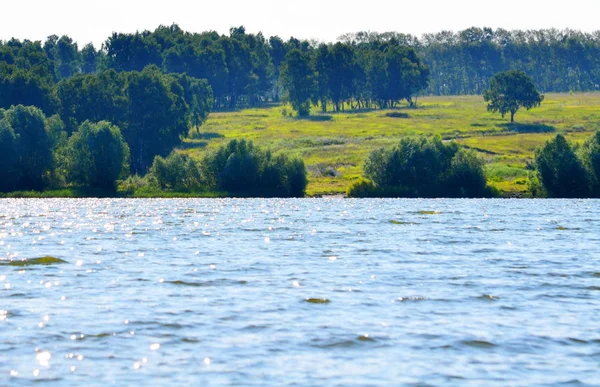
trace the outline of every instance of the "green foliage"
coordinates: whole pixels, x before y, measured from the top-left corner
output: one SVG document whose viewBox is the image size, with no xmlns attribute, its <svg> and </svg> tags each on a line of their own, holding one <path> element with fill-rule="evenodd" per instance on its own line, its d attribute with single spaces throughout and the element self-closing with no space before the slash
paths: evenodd
<svg viewBox="0 0 600 387">
<path fill-rule="evenodd" d="M 562 198 L 566 198 L 587 197 L 591 195 L 590 182 L 590 178 L 582 162 L 577 156 L 575 152 L 563 135 L 559 134 L 553 140 L 547 141 L 543 147 L 536 150 L 535 155 L 535 166 L 538 179 L 546 194 L 551 197 Z"/>
<path fill-rule="evenodd" d="M 361 179 L 361 180 L 352 184 L 348 189 L 346 193 L 348 197 L 360 198 L 375 197 L 381 196 L 379 188 L 370 180 Z"/>
<path fill-rule="evenodd" d="M 584 165 L 587 169 L 592 183 L 592 188 L 596 193 L 596 195 L 600 195 L 600 129 L 582 145 L 581 152 L 582 158 Z"/>
<path fill-rule="evenodd" d="M 490 81 L 489 89 L 484 92 L 484 100 L 488 102 L 487 109 L 491 112 L 500 112 L 503 118 L 509 112 L 511 116 L 511 123 L 514 122 L 514 116 L 518 110 L 522 107 L 526 108 L 527 110 L 540 105 L 544 98 L 537 90 L 531 79 L 524 72 L 517 70 L 510 70 L 495 75 Z"/>
<path fill-rule="evenodd" d="M 7 154 L 2 156 L 7 163 L 6 172 L 13 182 L 3 184 L 4 189 L 38 190 L 44 187 L 47 177 L 53 166 L 52 141 L 46 127 L 46 119 L 42 111 L 35 107 L 29 107 L 18 105 L 0 113 L 0 146 L 6 149 Z"/>
<path fill-rule="evenodd" d="M 283 66 L 281 70 L 281 75 L 284 85 L 288 91 L 288 97 L 291 105 L 300 117 L 307 116 L 310 112 L 310 99 L 312 95 L 314 87 L 313 71 L 310 65 L 310 59 L 308 55 L 297 49 L 288 52 Z"/>
<path fill-rule="evenodd" d="M 486 176 L 484 166 L 484 161 L 480 158 L 472 151 L 460 149 L 452 159 L 449 174 L 447 178 L 446 189 L 450 196 L 463 197 L 489 196 L 486 189 Z"/>
<path fill-rule="evenodd" d="M 163 190 L 170 190 L 180 192 L 187 192 L 201 189 L 202 183 L 199 168 L 195 161 L 188 156 L 173 151 L 168 157 L 164 158 L 160 156 L 156 157 L 149 172 L 148 178 L 151 184 Z"/>
<path fill-rule="evenodd" d="M 18 151 L 17 148 L 17 138 L 12 128 L 7 121 L 3 119 L 4 112 L 0 108 L 0 192 L 8 192 L 14 190 L 16 182 L 15 178 L 16 172 Z"/>
<path fill-rule="evenodd" d="M 213 95 L 211 87 L 208 84 L 206 80 L 201 80 L 182 74 L 176 74 L 174 77 L 183 90 L 183 96 L 187 105 L 187 109 L 186 118 L 188 122 L 188 126 L 193 128 L 195 127 L 198 133 L 201 125 L 207 118 L 212 107 L 213 99 Z"/>
<path fill-rule="evenodd" d="M 434 197 L 479 197 L 488 195 L 483 161 L 477 158 L 474 153 L 459 149 L 456 143 L 443 144 L 439 137 L 432 138 L 422 137 L 411 137 L 401 139 L 399 144 L 390 149 L 381 148 L 371 152 L 364 164 L 364 176 L 374 183 L 375 189 L 367 183 L 359 183 L 349 191 L 355 193 L 365 192 L 372 197 L 375 191 L 381 196 Z"/>
<path fill-rule="evenodd" d="M 183 75 L 166 75 L 161 73 L 156 66 L 148 66 L 141 72 L 124 72 L 120 73 L 110 70 L 98 74 L 78 75 L 58 83 L 57 89 L 61 104 L 60 114 L 69 132 L 73 132 L 81 122 L 86 120 L 97 121 L 105 120 L 113 123 L 121 128 L 123 136 L 131 149 L 131 171 L 138 174 L 145 173 L 152 163 L 156 155 L 167 156 L 181 141 L 183 136 L 187 134 L 190 126 L 198 126 L 205 120 L 212 105 L 210 88 L 205 81 L 199 80 Z"/>
<path fill-rule="evenodd" d="M 226 145 L 221 147 L 217 150 L 206 155 L 201 165 L 202 177 L 209 188 L 226 191 L 234 194 L 285 197 L 303 197 L 307 184 L 306 171 L 303 160 L 291 158 L 284 154 L 274 156 L 268 151 L 264 151 L 257 147 L 252 142 L 232 140 Z"/>
<path fill-rule="evenodd" d="M 130 175 L 125 179 L 117 182 L 117 189 L 119 192 L 131 195 L 149 186 L 148 177 L 142 177 L 138 175 Z"/>
<path fill-rule="evenodd" d="M 116 180 L 127 173 L 129 158 L 129 149 L 122 136 L 119 128 L 106 121 L 95 123 L 86 120 L 70 138 L 67 147 L 67 168 L 69 180 L 75 183 L 94 188 L 115 189 Z"/>
<path fill-rule="evenodd" d="M 393 41 L 413 47 L 431 71 L 431 76 L 427 93 L 435 95 L 479 95 L 489 86 L 489 82 L 493 75 L 500 72 L 515 69 L 524 71 L 532 77 L 536 85 L 546 92 L 594 91 L 599 89 L 599 63 L 595 60 L 600 49 L 600 35 L 596 32 L 588 33 L 572 29 L 559 30 L 554 28 L 538 30 L 510 30 L 472 27 L 458 32 L 445 31 L 424 34 L 420 38 L 395 32 L 361 32 L 343 35 L 341 41 L 358 46 L 376 46 Z"/>
</svg>

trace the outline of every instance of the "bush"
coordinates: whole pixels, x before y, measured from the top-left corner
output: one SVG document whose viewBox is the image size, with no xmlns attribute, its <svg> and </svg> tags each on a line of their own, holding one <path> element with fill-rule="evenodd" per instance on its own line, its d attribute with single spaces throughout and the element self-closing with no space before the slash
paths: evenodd
<svg viewBox="0 0 600 387">
<path fill-rule="evenodd" d="M 368 180 L 361 179 L 361 180 L 357 182 L 352 184 L 347 191 L 347 197 L 362 197 L 364 198 L 369 197 L 375 197 L 379 196 L 378 193 L 378 187 L 372 182 Z"/>
<path fill-rule="evenodd" d="M 373 186 L 360 182 L 351 187 L 348 193 L 352 196 L 363 196 L 362 192 L 369 196 L 428 197 L 474 197 L 489 196 L 489 191 L 486 186 L 486 178 L 482 160 L 478 159 L 474 153 L 459 149 L 455 143 L 444 144 L 439 137 L 431 138 L 418 137 L 402 139 L 398 145 L 390 149 L 381 148 L 370 153 L 364 165 L 364 176 L 373 182 Z"/>
<path fill-rule="evenodd" d="M 125 179 L 117 182 L 118 186 L 118 191 L 129 194 L 134 194 L 135 192 L 147 187 L 148 185 L 148 179 L 145 177 L 141 177 L 138 175 L 130 175 Z"/>
<path fill-rule="evenodd" d="M 205 183 L 214 190 L 220 190 L 239 195 L 249 196 L 300 197 L 304 195 L 307 182 L 305 165 L 302 160 L 282 154 L 275 156 L 269 151 L 264 151 L 254 145 L 252 141 L 232 140 L 226 146 L 221 146 L 218 150 L 207 155 L 201 164 L 202 177 Z"/>
<path fill-rule="evenodd" d="M 180 192 L 196 190 L 200 189 L 202 185 L 199 168 L 195 161 L 188 156 L 173 151 L 168 157 L 164 158 L 160 156 L 156 156 L 149 172 L 148 177 L 152 185 L 164 190 L 171 190 Z"/>
<path fill-rule="evenodd" d="M 116 180 L 126 175 L 129 164 L 129 149 L 122 136 L 119 128 L 106 121 L 95 123 L 85 121 L 71 137 L 68 142 L 66 153 L 67 172 L 69 180 L 75 183 L 84 185 L 88 187 L 114 190 L 116 186 Z"/>
<path fill-rule="evenodd" d="M 591 195 L 590 182 L 590 177 L 583 164 L 563 135 L 559 134 L 552 140 L 547 141 L 543 147 L 536 150 L 535 155 L 535 161 L 536 173 L 540 184 L 548 197 L 565 198 L 587 197 Z"/>
</svg>

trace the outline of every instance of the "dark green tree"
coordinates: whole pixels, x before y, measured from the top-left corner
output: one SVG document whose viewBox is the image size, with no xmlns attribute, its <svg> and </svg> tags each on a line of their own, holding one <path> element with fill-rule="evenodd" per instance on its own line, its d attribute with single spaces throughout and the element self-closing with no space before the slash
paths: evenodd
<svg viewBox="0 0 600 387">
<path fill-rule="evenodd" d="M 81 61 L 81 72 L 85 74 L 96 73 L 98 68 L 98 62 L 100 55 L 96 50 L 92 43 L 87 43 L 82 49 L 80 53 Z"/>
<path fill-rule="evenodd" d="M 581 151 L 583 162 L 589 173 L 592 182 L 592 186 L 596 196 L 600 196 L 600 131 L 596 131 L 594 135 L 584 142 Z"/>
<path fill-rule="evenodd" d="M 175 146 L 180 144 L 183 136 L 187 135 L 189 127 L 187 118 L 188 107 L 186 103 L 183 88 L 174 78 L 160 73 L 157 67 L 149 66 L 141 72 L 131 72 L 126 74 L 126 81 L 124 89 L 124 107 L 125 119 L 122 126 L 123 135 L 131 149 L 131 171 L 135 174 L 144 174 L 151 165 L 156 155 L 167 156 Z"/>
<path fill-rule="evenodd" d="M 56 43 L 55 50 L 55 66 L 58 79 L 64 79 L 72 76 L 80 71 L 80 64 L 78 48 L 77 44 L 69 37 L 65 35 L 60 38 Z"/>
<path fill-rule="evenodd" d="M 197 129 L 196 130 L 199 134 L 200 127 L 208 117 L 212 107 L 213 99 L 212 89 L 208 84 L 206 80 L 202 79 L 202 80 L 190 77 L 184 74 L 177 74 L 172 76 L 174 77 L 183 90 L 183 94 L 187 107 L 186 118 L 188 122 L 188 127 Z"/>
<path fill-rule="evenodd" d="M 67 170 L 70 181 L 89 187 L 100 188 L 114 190 L 117 178 L 124 177 L 128 171 L 129 157 L 129 148 L 124 140 L 119 128 L 106 121 L 95 123 L 86 120 L 69 139 L 67 150 Z"/>
<path fill-rule="evenodd" d="M 106 52 L 106 58 L 108 66 L 118 71 L 140 71 L 145 67 L 153 64 L 158 66 L 162 65 L 161 47 L 153 36 L 149 31 L 143 31 L 145 32 L 132 34 L 114 33 L 108 38 L 104 44 L 104 48 Z"/>
<path fill-rule="evenodd" d="M 352 46 L 338 42 L 330 48 L 328 57 L 329 69 L 327 78 L 329 94 L 336 111 L 340 111 L 343 107 L 344 101 L 348 100 L 354 92 L 353 87 L 356 74 L 357 75 L 354 51 Z"/>
<path fill-rule="evenodd" d="M 285 59 L 287 51 L 285 44 L 281 38 L 275 36 L 269 38 L 270 51 L 270 55 L 273 67 L 273 95 L 274 101 L 279 102 L 280 96 L 280 86 L 279 82 L 280 76 L 280 68 Z"/>
<path fill-rule="evenodd" d="M 331 59 L 329 48 L 326 44 L 321 44 L 315 51 L 313 61 L 313 67 L 315 71 L 315 89 L 313 97 L 313 104 L 319 104 L 322 112 L 327 112 L 327 104 L 330 99 L 330 92 L 329 88 L 330 82 L 330 78 L 332 70 Z"/>
<path fill-rule="evenodd" d="M 589 178 L 583 164 L 563 135 L 559 134 L 552 140 L 548 141 L 542 148 L 536 150 L 535 155 L 535 164 L 537 176 L 548 196 L 558 198 L 569 198 L 586 197 L 590 195 L 590 183 Z"/>
<path fill-rule="evenodd" d="M 489 87 L 484 93 L 484 99 L 488 104 L 487 109 L 491 112 L 500 112 L 503 118 L 507 113 L 510 113 L 511 119 L 511 123 L 514 123 L 514 115 L 522 106 L 528 110 L 541 104 L 544 98 L 537 90 L 531 78 L 521 71 L 517 70 L 510 70 L 495 75 L 490 81 Z"/>
<path fill-rule="evenodd" d="M 164 158 L 160 156 L 156 157 L 149 171 L 149 178 L 152 184 L 163 190 L 171 190 L 179 192 L 186 191 L 191 191 L 200 189 L 202 183 L 199 168 L 197 164 L 193 159 L 186 155 L 181 154 L 177 152 L 173 152 L 168 157 Z"/>
<path fill-rule="evenodd" d="M 15 178 L 17 175 L 17 157 L 18 153 L 17 146 L 17 138 L 12 128 L 4 118 L 4 111 L 0 108 L 0 188 L 0 192 L 8 192 L 14 190 L 17 182 Z"/>
<path fill-rule="evenodd" d="M 314 87 L 314 72 L 311 67 L 309 55 L 297 49 L 293 49 L 286 54 L 286 59 L 282 67 L 281 72 L 283 83 L 287 90 L 289 100 L 293 108 L 300 117 L 308 116 L 310 112 L 310 99 L 313 93 Z"/>
<path fill-rule="evenodd" d="M 61 100 L 60 114 L 70 134 L 85 120 L 112 122 L 120 128 L 131 152 L 131 169 L 133 173 L 142 174 L 146 173 L 156 155 L 166 156 L 177 146 L 188 133 L 191 126 L 201 124 L 206 117 L 212 104 L 210 88 L 205 81 L 194 79 L 182 74 L 176 75 L 162 74 L 157 66 L 149 66 L 141 72 L 126 72 L 118 73 L 112 70 L 97 74 L 77 75 L 58 84 L 57 93 Z"/>
<path fill-rule="evenodd" d="M 32 190 L 38 190 L 43 189 L 49 172 L 53 169 L 52 141 L 46 127 L 46 119 L 42 111 L 38 108 L 30 106 L 17 105 L 3 112 L 0 116 L 2 123 L 4 140 L 9 152 L 12 147 L 11 143 L 16 145 L 16 159 L 14 164 L 12 177 L 15 189 Z"/>
</svg>

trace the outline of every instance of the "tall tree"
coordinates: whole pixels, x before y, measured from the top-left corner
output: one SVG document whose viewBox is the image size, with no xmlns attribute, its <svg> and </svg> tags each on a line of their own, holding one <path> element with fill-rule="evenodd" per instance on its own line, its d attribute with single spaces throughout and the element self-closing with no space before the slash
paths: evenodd
<svg viewBox="0 0 600 387">
<path fill-rule="evenodd" d="M 293 108 L 301 117 L 309 115 L 310 111 L 310 99 L 313 92 L 314 84 L 314 72 L 311 67 L 309 54 L 303 52 L 298 49 L 293 49 L 286 54 L 286 59 L 282 68 L 282 80 L 289 94 L 288 98 Z"/>
</svg>

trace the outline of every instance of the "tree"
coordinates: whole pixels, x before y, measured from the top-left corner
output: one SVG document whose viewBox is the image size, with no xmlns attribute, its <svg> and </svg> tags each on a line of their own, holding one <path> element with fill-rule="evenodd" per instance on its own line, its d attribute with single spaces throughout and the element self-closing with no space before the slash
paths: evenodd
<svg viewBox="0 0 600 387">
<path fill-rule="evenodd" d="M 98 65 L 99 52 L 96 51 L 92 43 L 89 43 L 83 47 L 80 53 L 81 59 L 81 72 L 85 74 L 94 73 L 97 71 Z"/>
<path fill-rule="evenodd" d="M 17 156 L 7 156 L 14 161 L 11 177 L 14 181 L 14 189 L 38 190 L 43 188 L 47 175 L 53 166 L 52 141 L 46 127 L 46 119 L 42 111 L 38 107 L 18 105 L 14 106 L 0 114 L 0 124 L 2 135 L 2 146 L 7 146 L 7 152 L 15 152 Z"/>
<path fill-rule="evenodd" d="M 156 156 L 149 172 L 150 181 L 156 186 L 161 189 L 170 189 L 176 191 L 188 191 L 201 188 L 201 178 L 199 169 L 197 163 L 189 156 L 176 152 L 172 152 L 168 157 L 164 158 L 160 156 Z"/>
<path fill-rule="evenodd" d="M 127 172 L 129 160 L 129 148 L 124 140 L 119 128 L 106 121 L 95 123 L 86 120 L 69 139 L 67 150 L 67 170 L 71 181 L 90 187 L 108 189 L 114 189 L 116 180 Z"/>
<path fill-rule="evenodd" d="M 588 170 L 591 179 L 593 183 L 593 186 L 596 191 L 596 195 L 600 195 L 600 129 L 590 138 L 583 144 L 582 151 L 582 157 L 584 164 Z"/>
<path fill-rule="evenodd" d="M 161 74 L 156 66 L 148 66 L 141 72 L 135 72 L 127 73 L 124 91 L 125 101 L 125 119 L 123 123 L 123 135 L 131 150 L 131 173 L 144 174 L 151 165 L 156 155 L 166 156 L 172 151 L 174 147 L 180 144 L 183 136 L 188 133 L 188 106 L 185 100 L 183 88 L 174 77 Z"/>
<path fill-rule="evenodd" d="M 320 44 L 315 51 L 313 62 L 313 66 L 315 70 L 315 91 L 313 97 L 313 103 L 319 103 L 324 114 L 327 110 L 327 103 L 330 97 L 329 86 L 329 81 L 332 69 L 331 62 L 331 57 L 329 51 L 329 47 L 325 44 Z"/>
<path fill-rule="evenodd" d="M 15 179 L 17 162 L 17 139 L 14 131 L 7 121 L 3 119 L 4 111 L 0 108 L 0 192 L 8 192 L 14 189 L 16 183 Z"/>
<path fill-rule="evenodd" d="M 535 164 L 537 175 L 548 196 L 560 198 L 568 198 L 585 197 L 589 195 L 589 181 L 586 170 L 574 151 L 563 135 L 559 134 L 553 140 L 547 141 L 544 147 L 536 150 L 535 155 Z"/>
<path fill-rule="evenodd" d="M 289 100 L 292 105 L 293 109 L 297 111 L 299 117 L 308 116 L 310 112 L 310 99 L 313 93 L 314 83 L 314 72 L 310 65 L 310 59 L 308 54 L 304 53 L 298 49 L 293 49 L 286 54 L 286 59 L 282 67 L 281 72 L 283 83 L 288 91 L 289 95 Z"/>
<path fill-rule="evenodd" d="M 356 73 L 355 62 L 355 55 L 352 46 L 344 44 L 338 42 L 329 49 L 329 60 L 328 87 L 331 99 L 335 108 L 339 112 L 341 107 L 343 110 L 343 104 L 345 100 L 349 99 L 353 91 L 353 84 Z"/>
<path fill-rule="evenodd" d="M 521 71 L 517 70 L 512 70 L 496 74 L 490 81 L 489 88 L 484 93 L 484 99 L 488 104 L 487 109 L 491 112 L 500 112 L 503 118 L 509 112 L 511 116 L 511 123 L 514 123 L 514 116 L 521 106 L 528 110 L 540 105 L 544 98 L 537 90 L 531 78 Z"/>
<path fill-rule="evenodd" d="M 133 173 L 142 174 L 146 173 L 156 155 L 167 156 L 182 140 L 192 125 L 198 126 L 205 120 L 212 104 L 211 90 L 207 83 L 184 75 L 162 74 L 156 66 L 148 66 L 141 72 L 118 72 L 111 70 L 96 74 L 77 75 L 59 83 L 56 91 L 61 101 L 60 115 L 69 133 L 74 132 L 78 126 L 86 120 L 95 122 L 105 120 L 119 126 L 131 152 L 131 169 Z"/>
</svg>

